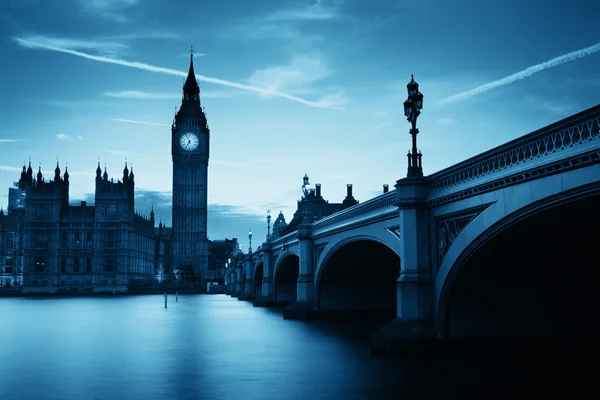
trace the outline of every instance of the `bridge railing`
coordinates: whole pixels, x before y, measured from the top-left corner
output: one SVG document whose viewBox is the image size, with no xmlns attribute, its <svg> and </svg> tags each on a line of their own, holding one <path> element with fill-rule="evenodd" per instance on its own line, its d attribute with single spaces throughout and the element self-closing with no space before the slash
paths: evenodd
<svg viewBox="0 0 600 400">
<path fill-rule="evenodd" d="M 393 205 L 395 200 L 395 192 L 394 190 L 378 196 L 343 210 L 314 222 L 312 223 L 313 229 L 321 229 L 356 217 L 360 215 L 365 215 Z"/>
<path fill-rule="evenodd" d="M 485 178 L 552 155 L 570 150 L 574 147 L 584 145 L 600 138 L 599 128 L 600 124 L 600 104 L 582 112 L 538 130 L 490 150 L 479 155 L 429 176 L 430 192 L 441 192 L 481 178 Z"/>
</svg>

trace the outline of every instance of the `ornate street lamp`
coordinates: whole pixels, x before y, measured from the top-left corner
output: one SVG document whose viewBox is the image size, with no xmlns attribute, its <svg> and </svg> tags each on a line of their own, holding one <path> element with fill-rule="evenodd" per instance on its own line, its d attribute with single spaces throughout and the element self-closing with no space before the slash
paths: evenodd
<svg viewBox="0 0 600 400">
<path fill-rule="evenodd" d="M 249 254 L 252 254 L 252 248 L 251 244 L 252 238 L 252 232 L 253 231 L 249 230 L 248 239 L 249 237 Z"/>
<path fill-rule="evenodd" d="M 270 241 L 271 239 L 270 227 L 271 219 L 271 214 L 269 209 L 267 212 L 267 226 L 268 230 L 267 235 L 267 241 Z"/>
<path fill-rule="evenodd" d="M 412 125 L 409 132 L 412 137 L 412 153 L 411 151 L 407 154 L 408 160 L 408 177 L 419 177 L 423 176 L 422 167 L 422 154 L 417 151 L 417 145 L 416 138 L 419 131 L 416 127 L 417 120 L 423 105 L 423 94 L 418 91 L 418 85 L 414 80 L 414 75 L 411 75 L 411 81 L 407 84 L 408 98 L 404 103 L 404 112 L 407 119 Z"/>
</svg>

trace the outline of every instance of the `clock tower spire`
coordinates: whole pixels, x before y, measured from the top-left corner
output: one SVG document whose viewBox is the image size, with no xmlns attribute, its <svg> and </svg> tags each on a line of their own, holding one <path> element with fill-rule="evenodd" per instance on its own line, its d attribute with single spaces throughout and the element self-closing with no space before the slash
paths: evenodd
<svg viewBox="0 0 600 400">
<path fill-rule="evenodd" d="M 175 116 L 172 127 L 173 194 L 172 207 L 173 235 L 173 269 L 178 269 L 182 271 L 182 278 L 202 282 L 208 265 L 207 210 L 208 169 L 210 132 L 205 115 L 200 103 L 200 89 L 195 76 L 192 48 L 190 52 L 190 63 L 188 75 L 183 88 L 182 102 Z"/>
<path fill-rule="evenodd" d="M 192 46 L 190 53 L 190 64 L 188 74 L 183 89 L 183 100 L 200 101 L 200 89 L 195 76 L 193 61 L 193 57 L 194 51 Z"/>
</svg>

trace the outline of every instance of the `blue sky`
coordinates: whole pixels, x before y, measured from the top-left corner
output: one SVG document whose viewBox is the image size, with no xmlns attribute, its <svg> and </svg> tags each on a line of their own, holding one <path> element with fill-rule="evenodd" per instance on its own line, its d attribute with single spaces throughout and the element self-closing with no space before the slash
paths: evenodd
<svg viewBox="0 0 600 400">
<path fill-rule="evenodd" d="M 600 3 L 587 0 L 558 1 L 510 0 L 499 2 L 467 0 L 221 0 L 2 0 L 0 7 L 0 163 L 0 205 L 6 206 L 8 189 L 17 178 L 25 159 L 51 174 L 57 158 L 70 167 L 72 200 L 91 199 L 94 187 L 93 177 L 98 158 L 107 165 L 109 175 L 120 178 L 125 158 L 133 164 L 138 191 L 137 208 L 146 214 L 153 203 L 158 217 L 170 223 L 171 160 L 169 127 L 180 98 L 192 43 L 196 52 L 195 65 L 211 131 L 211 159 L 209 167 L 209 237 L 239 237 L 246 249 L 248 228 L 255 232 L 255 244 L 264 240 L 266 210 L 283 211 L 289 221 L 306 171 L 314 183 L 321 183 L 324 197 L 334 203 L 343 200 L 346 183 L 353 183 L 355 197 L 362 202 L 381 192 L 381 187 L 405 176 L 410 137 L 402 106 L 412 72 L 424 96 L 424 108 L 417 124 L 425 174 L 429 174 L 584 109 L 600 103 L 600 34 L 597 27 Z"/>
</svg>

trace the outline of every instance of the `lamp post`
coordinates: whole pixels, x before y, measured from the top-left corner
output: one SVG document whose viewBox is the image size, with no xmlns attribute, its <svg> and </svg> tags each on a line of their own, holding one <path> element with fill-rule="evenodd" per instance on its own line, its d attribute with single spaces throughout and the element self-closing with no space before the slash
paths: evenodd
<svg viewBox="0 0 600 400">
<path fill-rule="evenodd" d="M 412 151 L 408 153 L 408 177 L 423 177 L 422 164 L 422 154 L 417 151 L 417 140 L 416 138 L 419 131 L 416 127 L 416 122 L 423 104 L 423 95 L 418 90 L 418 85 L 414 80 L 414 75 L 411 75 L 411 81 L 407 84 L 408 98 L 404 103 L 404 112 L 407 119 L 411 124 L 411 128 L 409 132 L 412 137 Z"/>
<path fill-rule="evenodd" d="M 267 229 L 268 227 L 267 236 L 267 241 L 271 241 L 270 225 L 271 219 L 271 215 L 270 210 L 267 210 Z"/>
<path fill-rule="evenodd" d="M 251 243 L 252 239 L 252 232 L 253 231 L 249 230 L 248 239 L 249 237 L 249 252 L 247 253 L 252 254 L 252 247 Z"/>
</svg>

